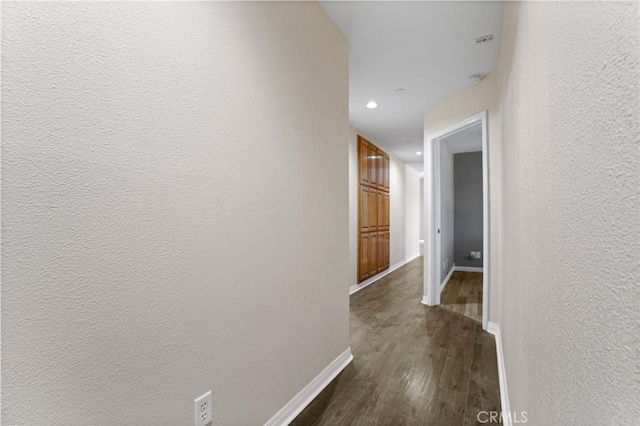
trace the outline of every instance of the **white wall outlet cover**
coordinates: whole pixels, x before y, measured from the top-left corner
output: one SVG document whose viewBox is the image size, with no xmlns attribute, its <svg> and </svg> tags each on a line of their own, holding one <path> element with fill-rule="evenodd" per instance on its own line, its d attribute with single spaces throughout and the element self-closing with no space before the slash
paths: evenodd
<svg viewBox="0 0 640 426">
<path fill-rule="evenodd" d="M 207 392 L 194 400 L 194 422 L 195 426 L 203 426 L 212 423 L 212 408 L 211 391 Z"/>
<path fill-rule="evenodd" d="M 481 252 L 479 251 L 477 252 L 476 253 L 476 259 L 481 259 Z"/>
</svg>

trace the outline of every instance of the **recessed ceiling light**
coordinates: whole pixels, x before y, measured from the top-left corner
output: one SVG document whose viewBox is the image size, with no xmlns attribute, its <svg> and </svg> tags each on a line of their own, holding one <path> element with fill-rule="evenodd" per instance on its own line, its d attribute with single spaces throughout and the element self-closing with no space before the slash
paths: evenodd
<svg viewBox="0 0 640 426">
<path fill-rule="evenodd" d="M 422 155 L 422 152 L 421 151 L 417 151 L 416 154 L 418 155 Z"/>
<path fill-rule="evenodd" d="M 403 88 L 399 88 L 395 90 L 396 93 L 400 93 L 405 92 L 405 89 Z"/>
<path fill-rule="evenodd" d="M 373 101 L 369 101 L 365 106 L 370 109 L 373 109 L 378 107 L 378 103 L 372 100 Z"/>
</svg>

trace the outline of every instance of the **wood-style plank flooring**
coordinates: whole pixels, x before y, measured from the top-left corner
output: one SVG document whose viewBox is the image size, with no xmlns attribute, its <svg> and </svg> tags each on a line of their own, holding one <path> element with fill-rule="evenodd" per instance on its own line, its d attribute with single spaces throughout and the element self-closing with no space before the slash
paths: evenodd
<svg viewBox="0 0 640 426">
<path fill-rule="evenodd" d="M 314 400 L 293 422 L 294 426 L 329 425 L 477 425 L 477 412 L 500 409 L 498 377 L 494 337 L 483 331 L 477 322 L 439 307 L 428 307 L 420 303 L 422 296 L 423 259 L 420 257 L 351 296 L 351 347 L 354 359 Z"/>
<path fill-rule="evenodd" d="M 463 315 L 481 323 L 482 321 L 482 308 L 483 274 L 476 272 L 465 272 L 457 271 L 453 273 L 441 294 L 441 307 L 450 311 Z"/>
</svg>

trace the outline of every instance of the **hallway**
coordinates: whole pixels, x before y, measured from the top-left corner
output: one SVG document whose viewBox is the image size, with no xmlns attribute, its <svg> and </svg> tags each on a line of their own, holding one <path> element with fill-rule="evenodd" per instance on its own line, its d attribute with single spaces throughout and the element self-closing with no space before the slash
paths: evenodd
<svg viewBox="0 0 640 426">
<path fill-rule="evenodd" d="M 422 296 L 423 258 L 420 257 L 350 297 L 350 320 L 351 346 L 354 359 L 291 424 L 296 426 L 323 425 L 469 425 L 475 424 L 478 411 L 499 411 L 500 402 L 495 344 L 493 336 L 483 331 L 477 322 L 438 307 L 427 307 L 419 302 Z"/>
</svg>

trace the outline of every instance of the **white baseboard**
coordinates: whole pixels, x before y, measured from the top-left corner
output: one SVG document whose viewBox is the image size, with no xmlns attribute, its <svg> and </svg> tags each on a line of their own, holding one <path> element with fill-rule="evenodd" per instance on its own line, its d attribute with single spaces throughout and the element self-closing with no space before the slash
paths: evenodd
<svg viewBox="0 0 640 426">
<path fill-rule="evenodd" d="M 427 296 L 428 295 L 423 295 L 423 297 L 421 301 L 422 304 L 429 306 L 431 306 L 429 302 L 429 300 Z"/>
<path fill-rule="evenodd" d="M 303 410 L 353 359 L 350 347 L 340 355 L 332 362 L 273 417 L 267 422 L 265 426 L 285 426 L 290 424 Z"/>
<path fill-rule="evenodd" d="M 503 414 L 502 420 L 504 426 L 512 426 L 512 421 L 508 395 L 506 374 L 500 328 L 496 323 L 488 322 L 487 331 L 495 336 L 497 357 L 501 403 L 501 410 Z"/>
<path fill-rule="evenodd" d="M 459 266 L 455 266 L 455 270 L 457 271 L 466 272 L 478 272 L 482 273 L 483 271 L 483 267 L 473 267 Z"/>
<path fill-rule="evenodd" d="M 449 272 L 441 284 L 439 288 L 440 293 L 443 291 L 446 285 L 454 272 L 455 270 L 456 272 L 456 267 L 454 263 L 453 265 Z"/>
<path fill-rule="evenodd" d="M 364 288 L 387 275 L 392 272 L 410 262 L 419 257 L 420 253 L 417 254 L 397 263 L 393 265 L 388 269 L 358 284 L 351 285 L 349 288 L 349 293 L 350 295 Z"/>
</svg>

